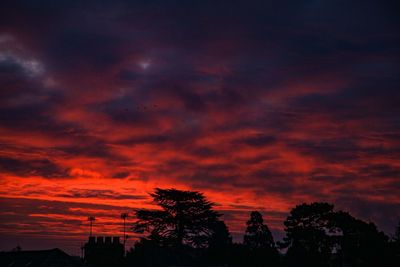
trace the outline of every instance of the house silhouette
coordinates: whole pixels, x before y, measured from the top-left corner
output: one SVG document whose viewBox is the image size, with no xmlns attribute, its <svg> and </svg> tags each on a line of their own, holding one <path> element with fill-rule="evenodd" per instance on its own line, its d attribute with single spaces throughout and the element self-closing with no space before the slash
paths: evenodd
<svg viewBox="0 0 400 267">
<path fill-rule="evenodd" d="M 112 237 L 106 237 L 100 236 L 96 237 L 94 236 L 90 236 L 87 243 L 83 247 L 84 256 L 83 254 L 84 263 L 90 267 L 98 267 L 117 266 L 121 265 L 123 260 L 124 254 L 124 249 L 123 245 L 120 241 L 120 237 L 116 236 Z"/>
<path fill-rule="evenodd" d="M 55 249 L 46 250 L 30 251 L 18 251 L 4 252 L 0 252 L 0 266 L 15 267 L 27 267 L 25 266 L 34 267 L 83 267 L 81 260 L 77 257 L 71 256 L 56 247 Z"/>
</svg>

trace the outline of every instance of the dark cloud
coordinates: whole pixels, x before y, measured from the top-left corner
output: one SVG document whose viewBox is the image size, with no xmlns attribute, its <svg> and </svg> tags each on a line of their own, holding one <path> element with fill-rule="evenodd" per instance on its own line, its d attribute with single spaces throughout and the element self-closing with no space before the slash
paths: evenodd
<svg viewBox="0 0 400 267">
<path fill-rule="evenodd" d="M 398 167 L 387 164 L 371 164 L 369 165 L 364 167 L 359 170 L 360 175 L 365 175 L 371 177 L 395 178 L 400 178 L 400 168 Z"/>
<path fill-rule="evenodd" d="M 119 155 L 114 154 L 111 150 L 109 146 L 106 142 L 95 137 L 88 136 L 78 134 L 78 137 L 73 137 L 69 136 L 74 142 L 73 144 L 66 146 L 59 146 L 56 148 L 57 150 L 72 156 L 88 156 L 98 158 L 107 159 L 111 161 L 117 161 L 124 162 L 125 158 Z M 74 131 L 70 131 L 68 134 L 74 135 Z"/>
<path fill-rule="evenodd" d="M 19 159 L 7 157 L 0 157 L 0 171 L 23 177 L 30 176 L 39 176 L 47 178 L 70 178 L 68 170 L 62 167 L 48 159 L 45 158 L 41 159 Z"/>
<path fill-rule="evenodd" d="M 125 178 L 129 177 L 130 173 L 131 172 L 116 172 L 118 173 L 114 173 L 112 177 L 113 178 Z"/>
<path fill-rule="evenodd" d="M 357 160 L 359 156 L 358 152 L 363 150 L 354 141 L 346 139 L 342 139 L 320 140 L 318 139 L 314 141 L 310 140 L 304 141 L 293 141 L 289 143 L 291 148 L 292 147 L 302 153 L 306 155 L 310 155 L 329 162 L 342 162 L 346 161 Z"/>
<path fill-rule="evenodd" d="M 261 134 L 255 134 L 257 135 L 245 137 L 235 141 L 238 143 L 246 144 L 246 145 L 259 147 L 262 146 L 274 144 L 277 141 L 275 137 L 273 136 Z"/>
<path fill-rule="evenodd" d="M 136 200 L 145 199 L 149 198 L 147 196 L 139 195 L 133 195 L 121 194 L 115 191 L 111 190 L 94 190 L 77 189 L 69 191 L 65 193 L 60 194 L 56 195 L 59 197 L 72 198 L 94 198 L 107 199 L 128 200 Z"/>
</svg>

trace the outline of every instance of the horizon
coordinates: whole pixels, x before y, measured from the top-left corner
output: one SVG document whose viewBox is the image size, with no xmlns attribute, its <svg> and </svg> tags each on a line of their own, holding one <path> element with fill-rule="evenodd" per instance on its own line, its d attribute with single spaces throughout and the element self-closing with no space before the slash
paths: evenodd
<svg viewBox="0 0 400 267">
<path fill-rule="evenodd" d="M 3 247 L 0 251 L 1 252 L 11 251 L 17 247 L 24 251 L 49 250 L 56 248 L 59 248 L 73 256 L 81 256 L 81 247 L 89 240 L 90 235 L 88 230 L 80 235 L 69 237 L 66 232 L 61 234 L 60 238 L 48 237 L 40 237 L 33 235 L 37 240 L 27 240 L 31 237 L 29 235 L 25 235 L 21 238 L 17 236 L 12 236 L 9 241 L 6 235 L 2 236 L 8 245 L 7 247 Z M 123 238 L 123 222 L 121 219 L 118 226 L 115 221 L 103 223 L 96 217 L 93 226 L 92 237 L 108 237 L 119 236 L 121 241 Z M 244 231 L 246 227 L 246 222 L 249 218 L 250 213 L 256 209 L 248 211 L 248 215 L 242 223 L 242 231 L 230 231 L 234 243 L 241 244 L 243 241 Z M 128 251 L 141 238 L 147 236 L 144 234 L 137 234 L 130 230 L 126 232 L 129 237 L 126 241 L 126 250 Z M 275 242 L 282 241 L 285 234 L 283 230 L 271 228 L 271 232 Z M 130 211 L 127 220 L 127 228 L 132 227 L 133 222 L 128 220 L 131 218 L 135 218 L 134 211 Z M 395 226 L 392 232 L 386 232 L 378 227 L 378 231 L 382 231 L 390 239 L 394 236 Z M 109 227 L 106 232 L 97 233 L 96 228 L 100 226 L 102 230 L 104 226 Z M 87 229 L 89 229 L 88 217 L 87 219 L 81 222 Z M 340 211 L 349 212 L 346 210 L 340 210 L 335 207 L 334 211 Z M 121 214 L 115 214 L 116 218 L 115 219 L 120 218 Z M 295 205 L 308 204 L 312 204 L 310 203 L 299 203 Z M 376 222 L 366 220 L 367 223 L 374 223 Z M 25 246 L 20 246 L 21 244 L 20 239 Z M 224 222 L 224 213 L 221 218 Z M 156 205 L 154 209 L 160 209 Z M 269 225 L 267 217 L 266 224 Z M 221 210 L 215 209 L 218 213 Z M 218 207 L 218 203 L 213 203 L 217 205 L 214 205 Z M 9 243 L 13 238 L 13 243 Z M 280 251 L 283 253 L 284 249 Z M 283 227 L 283 221 L 281 223 Z M 290 211 L 288 211 L 288 216 Z"/>
<path fill-rule="evenodd" d="M 45 0 L 28 2 L 2 1 L 0 9 L 0 252 L 20 245 L 24 250 L 56 247 L 79 256 L 81 242 L 85 242 L 89 231 L 87 216 L 96 216 L 94 235 L 122 235 L 120 214 L 139 208 L 155 208 L 149 195 L 156 187 L 200 191 L 216 205 L 215 209 L 221 213 L 236 241 L 241 240 L 251 210 L 259 210 L 277 241 L 284 235 L 283 223 L 291 208 L 301 203 L 328 202 L 362 220 L 374 222 L 381 231 L 391 235 L 400 219 L 400 38 L 395 1 L 314 1 L 253 1 L 202 1 L 189 3 L 182 1 L 56 1 Z"/>
</svg>

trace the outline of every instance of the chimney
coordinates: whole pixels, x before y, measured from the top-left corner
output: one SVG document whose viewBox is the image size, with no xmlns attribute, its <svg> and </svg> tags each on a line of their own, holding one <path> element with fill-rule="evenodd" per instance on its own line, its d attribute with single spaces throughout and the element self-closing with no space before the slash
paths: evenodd
<svg viewBox="0 0 400 267">
<path fill-rule="evenodd" d="M 104 237 L 102 236 L 98 236 L 97 239 L 97 243 L 99 244 L 103 244 L 104 242 Z"/>
<path fill-rule="evenodd" d="M 118 236 L 114 236 L 113 239 L 113 244 L 120 244 L 120 237 Z"/>
</svg>

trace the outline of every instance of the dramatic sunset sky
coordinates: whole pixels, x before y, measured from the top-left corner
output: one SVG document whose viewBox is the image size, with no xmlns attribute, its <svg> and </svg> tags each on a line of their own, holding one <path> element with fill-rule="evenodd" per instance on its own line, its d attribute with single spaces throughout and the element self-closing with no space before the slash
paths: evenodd
<svg viewBox="0 0 400 267">
<path fill-rule="evenodd" d="M 282 223 L 293 206 L 303 202 L 328 201 L 360 218 L 376 222 L 379 229 L 391 234 L 400 218 L 400 43 L 398 7 L 395 1 L 300 0 L 296 1 L 54 1 L 3 1 L 0 5 L 0 251 L 20 245 L 24 250 L 57 247 L 76 254 L 88 233 L 87 216 L 96 216 L 95 235 L 121 235 L 120 212 L 131 212 L 138 207 L 154 207 L 148 195 L 155 187 L 200 190 L 215 204 L 238 242 L 250 211 L 256 209 L 262 212 L 276 239 L 282 238 Z"/>
</svg>

